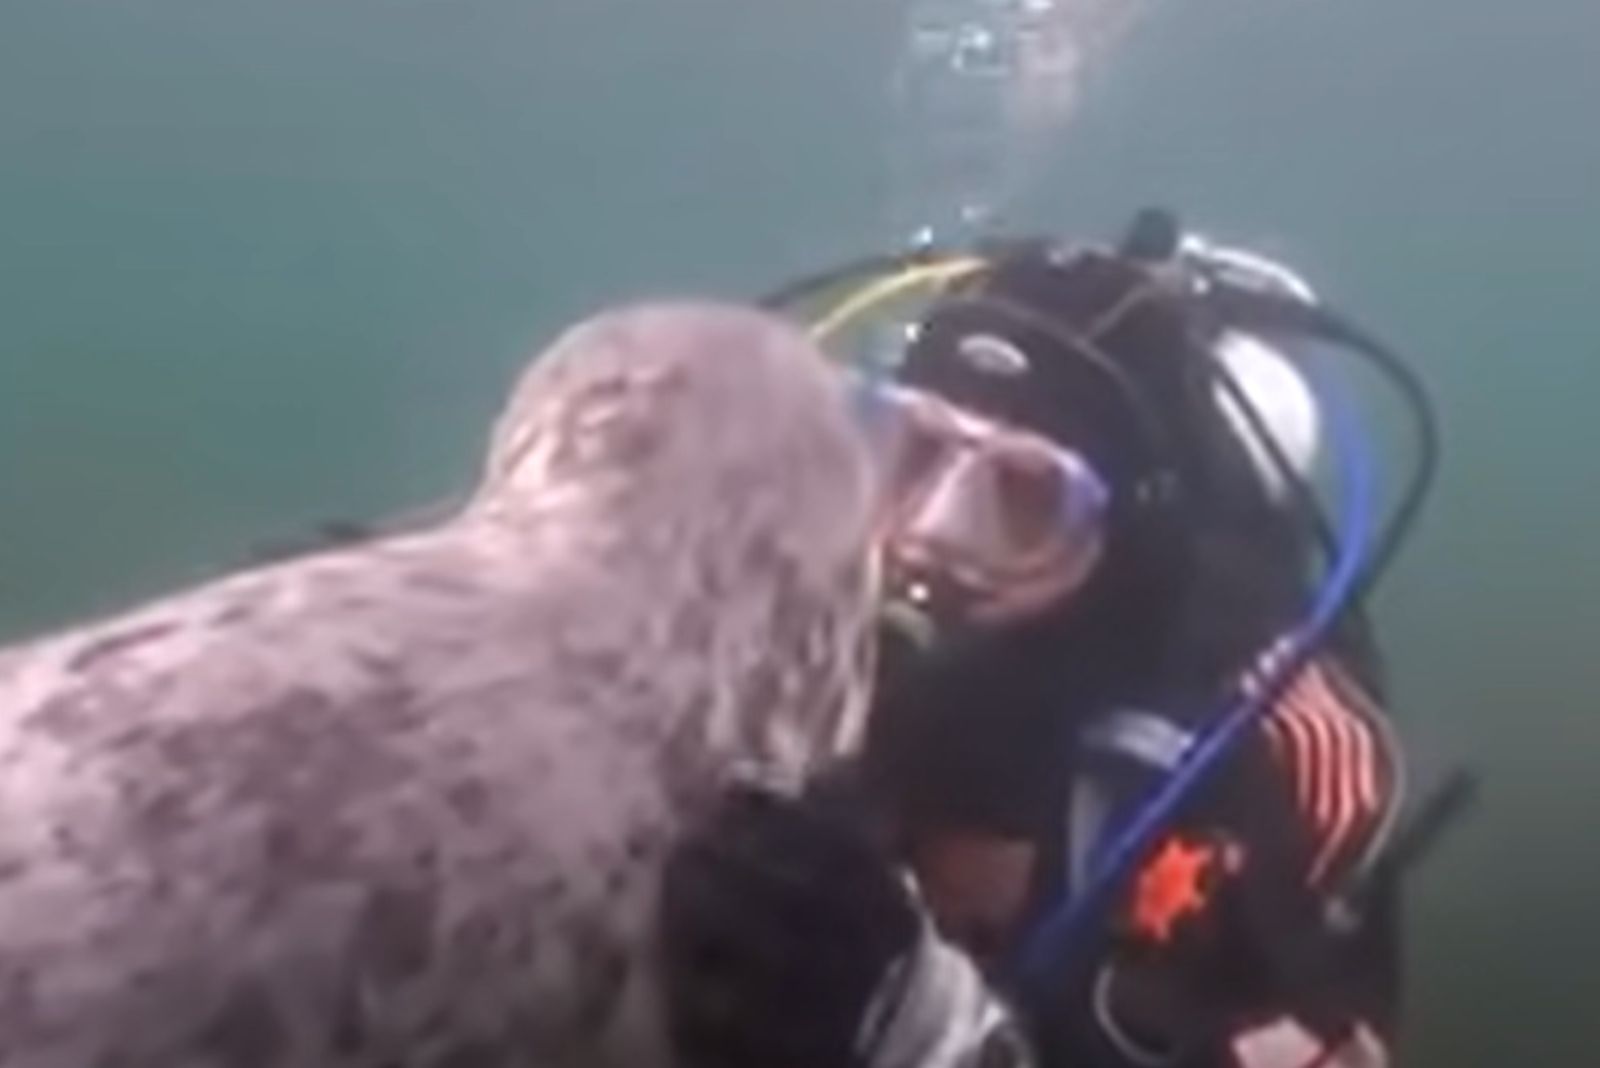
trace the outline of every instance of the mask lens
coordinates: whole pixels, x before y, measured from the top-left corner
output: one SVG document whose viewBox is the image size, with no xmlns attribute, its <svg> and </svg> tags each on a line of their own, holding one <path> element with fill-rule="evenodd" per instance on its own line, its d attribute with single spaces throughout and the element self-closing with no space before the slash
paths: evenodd
<svg viewBox="0 0 1600 1068">
<path fill-rule="evenodd" d="M 927 412 L 908 411 L 899 430 L 899 438 L 885 465 L 886 481 L 885 490 L 892 500 L 899 500 L 913 496 L 939 475 L 940 470 L 950 462 L 959 444 L 929 421 Z"/>
<path fill-rule="evenodd" d="M 929 393 L 897 386 L 883 386 L 875 399 L 873 437 L 878 445 L 885 513 L 883 534 L 891 563 L 903 582 L 957 589 L 963 600 L 1006 602 L 1024 595 L 1030 603 L 1049 594 L 1063 594 L 1080 583 L 1097 557 L 1107 493 L 1097 476 L 1077 455 L 1040 436 L 967 412 Z"/>
<path fill-rule="evenodd" d="M 1020 555 L 1026 557 L 1047 551 L 1062 535 L 1062 525 L 1070 514 L 1067 498 L 1074 489 L 1059 459 L 1040 450 L 1012 448 L 997 451 L 988 458 L 995 485 L 994 495 L 1006 541 Z"/>
</svg>

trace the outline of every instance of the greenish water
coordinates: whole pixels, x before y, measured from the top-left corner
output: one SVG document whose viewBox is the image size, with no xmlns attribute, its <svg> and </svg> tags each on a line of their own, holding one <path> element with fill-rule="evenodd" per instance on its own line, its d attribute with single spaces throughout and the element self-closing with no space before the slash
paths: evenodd
<svg viewBox="0 0 1600 1068">
<path fill-rule="evenodd" d="M 0 635 L 18 636 L 187 582 L 320 518 L 405 509 L 471 483 L 489 419 L 526 354 L 567 320 L 611 300 L 660 291 L 752 294 L 785 274 L 861 250 L 885 234 L 886 73 L 898 46 L 896 4 L 727 0 L 427 0 L 6 0 L 0 8 Z M 1324 290 L 1409 349 L 1436 386 L 1450 432 L 1446 484 L 1382 603 L 1409 728 L 1424 765 L 1465 756 L 1489 774 L 1487 807 L 1415 884 L 1414 1058 L 1421 1065 L 1594 1064 L 1600 1033 L 1590 982 L 1600 951 L 1599 713 L 1590 643 L 1600 626 L 1600 487 L 1590 395 L 1600 384 L 1600 120 L 1600 9 L 1582 0 L 1159 0 L 1097 79 L 1023 213 L 1038 224 L 1105 235 L 1145 201 L 1172 202 L 1210 230 L 1290 255 Z"/>
</svg>

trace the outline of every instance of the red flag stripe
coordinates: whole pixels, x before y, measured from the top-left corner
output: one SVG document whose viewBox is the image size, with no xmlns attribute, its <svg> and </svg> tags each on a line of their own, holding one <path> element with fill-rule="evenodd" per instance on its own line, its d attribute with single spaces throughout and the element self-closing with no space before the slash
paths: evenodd
<svg viewBox="0 0 1600 1068">
<path fill-rule="evenodd" d="M 1331 865 L 1356 829 L 1358 817 L 1355 789 L 1356 772 L 1354 766 L 1358 744 L 1355 738 L 1357 733 L 1350 717 L 1344 710 L 1330 703 L 1323 707 L 1321 714 L 1330 727 L 1342 740 L 1342 759 L 1328 771 L 1338 798 L 1336 822 L 1329 830 L 1320 855 L 1314 864 L 1311 873 L 1312 883 L 1320 883 Z M 1327 694 L 1330 702 L 1333 695 Z"/>
<path fill-rule="evenodd" d="M 1273 750 L 1294 781 L 1295 800 L 1317 837 L 1310 877 L 1313 882 L 1320 882 L 1354 843 L 1373 830 L 1381 813 L 1383 785 L 1388 779 L 1384 753 L 1364 708 L 1355 707 L 1320 664 L 1309 666 L 1279 702 L 1265 722 Z"/>
</svg>

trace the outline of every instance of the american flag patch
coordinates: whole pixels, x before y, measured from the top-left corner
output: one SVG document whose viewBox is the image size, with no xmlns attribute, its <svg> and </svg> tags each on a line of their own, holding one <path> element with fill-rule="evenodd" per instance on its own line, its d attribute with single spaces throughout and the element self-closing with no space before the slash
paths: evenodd
<svg viewBox="0 0 1600 1068">
<path fill-rule="evenodd" d="M 1313 661 L 1302 669 L 1262 722 L 1274 757 L 1287 774 L 1295 806 L 1312 832 L 1315 845 L 1307 876 L 1309 885 L 1320 888 L 1365 859 L 1386 834 L 1396 790 L 1397 768 L 1384 713 L 1342 669 L 1325 661 Z"/>
</svg>

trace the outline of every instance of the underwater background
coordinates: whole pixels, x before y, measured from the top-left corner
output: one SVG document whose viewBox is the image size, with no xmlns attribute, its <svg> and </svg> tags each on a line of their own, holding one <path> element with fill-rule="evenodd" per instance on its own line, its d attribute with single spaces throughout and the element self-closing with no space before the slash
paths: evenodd
<svg viewBox="0 0 1600 1068">
<path fill-rule="evenodd" d="M 0 638 L 12 640 L 202 579 L 325 521 L 406 512 L 472 485 L 493 414 L 527 355 L 571 319 L 620 299 L 664 293 L 752 297 L 794 274 L 899 241 L 918 186 L 905 101 L 890 90 L 907 56 L 909 0 L 0 0 Z M 1140 5 L 1080 2 L 1084 68 L 1071 74 L 1070 94 L 1006 135 L 1008 173 L 994 178 L 1012 224 L 1109 240 L 1139 206 L 1168 203 L 1205 231 L 1287 258 L 1331 299 L 1411 355 L 1438 395 L 1448 445 L 1442 488 L 1379 600 L 1402 716 L 1422 773 L 1465 760 L 1487 777 L 1479 816 L 1447 839 L 1412 883 L 1411 1049 L 1404 1063 L 1424 1066 L 1600 1064 L 1600 707 L 1600 418 L 1600 5 L 1584 0 L 1150 0 Z"/>
</svg>

